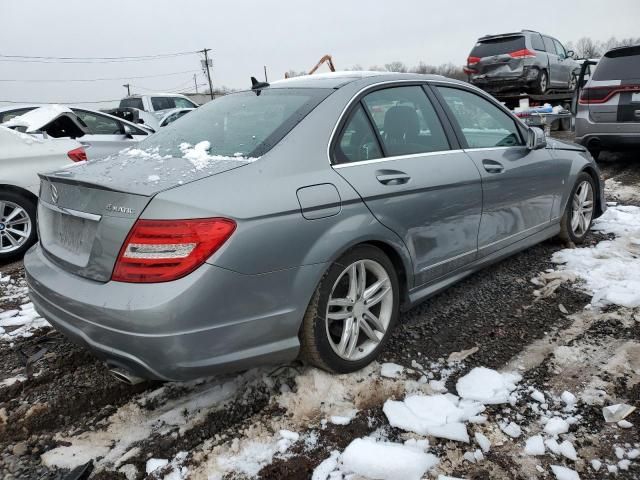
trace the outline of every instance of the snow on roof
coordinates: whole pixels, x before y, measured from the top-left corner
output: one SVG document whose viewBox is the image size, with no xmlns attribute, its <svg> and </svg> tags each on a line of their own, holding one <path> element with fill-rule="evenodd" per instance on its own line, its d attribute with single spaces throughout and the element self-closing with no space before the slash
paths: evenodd
<svg viewBox="0 0 640 480">
<path fill-rule="evenodd" d="M 22 115 L 14 117 L 3 124 L 6 127 L 26 127 L 26 132 L 33 132 L 40 129 L 64 113 L 73 113 L 71 109 L 65 106 L 55 104 L 43 106 L 30 111 Z"/>
</svg>

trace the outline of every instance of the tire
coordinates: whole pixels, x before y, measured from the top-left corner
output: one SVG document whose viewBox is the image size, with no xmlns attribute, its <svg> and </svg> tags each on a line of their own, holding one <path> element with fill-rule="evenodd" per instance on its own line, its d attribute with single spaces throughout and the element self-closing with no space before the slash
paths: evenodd
<svg viewBox="0 0 640 480">
<path fill-rule="evenodd" d="M 305 314 L 300 332 L 301 349 L 300 358 L 303 362 L 334 373 L 350 373 L 358 370 L 375 360 L 397 323 L 400 293 L 397 274 L 391 261 L 380 249 L 369 245 L 360 245 L 347 252 L 329 267 L 315 291 Z M 362 297 L 358 292 L 363 290 L 360 282 L 362 267 L 365 271 L 365 291 L 376 283 L 380 284 L 378 288 L 369 292 L 369 300 L 381 298 L 367 309 Z M 350 327 L 350 333 L 356 328 L 355 344 L 351 335 L 345 335 L 345 329 Z M 375 321 L 370 319 L 370 315 L 374 315 Z M 329 320 L 329 316 L 333 316 L 334 320 Z M 372 336 L 378 340 L 373 342 Z M 351 282 L 352 275 L 355 280 Z"/>
<path fill-rule="evenodd" d="M 549 84 L 548 73 L 544 70 L 539 70 L 538 76 L 534 84 L 534 93 L 539 95 L 543 94 L 548 90 Z"/>
<path fill-rule="evenodd" d="M 0 191 L 0 262 L 6 262 L 21 258 L 28 249 L 35 243 L 37 238 L 36 219 L 36 203 L 30 198 L 23 194 L 12 191 Z"/>
<path fill-rule="evenodd" d="M 593 215 L 596 204 L 596 192 L 594 180 L 588 173 L 582 172 L 578 177 L 571 191 L 564 214 L 561 219 L 561 231 L 559 235 L 562 240 L 576 244 L 582 244 L 592 224 L 593 220 Z M 576 215 L 580 210 L 582 213 L 582 220 L 574 220 Z M 589 190 L 585 197 L 583 188 L 587 188 L 588 185 Z M 587 208 L 591 207 L 586 216 Z"/>
<path fill-rule="evenodd" d="M 590 149 L 589 151 L 595 161 L 598 161 L 601 151 L 596 149 Z"/>
<path fill-rule="evenodd" d="M 568 87 L 570 91 L 575 91 L 577 86 L 577 77 L 575 73 L 572 73 L 570 78 Z"/>
</svg>

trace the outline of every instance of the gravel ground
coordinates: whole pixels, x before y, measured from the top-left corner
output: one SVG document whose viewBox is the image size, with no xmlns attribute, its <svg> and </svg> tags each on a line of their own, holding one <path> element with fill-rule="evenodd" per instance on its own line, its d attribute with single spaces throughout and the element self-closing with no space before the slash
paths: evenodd
<svg viewBox="0 0 640 480">
<path fill-rule="evenodd" d="M 63 479 L 74 466 L 97 460 L 92 478 L 160 478 L 172 465 L 146 476 L 145 467 L 149 457 L 173 460 L 173 470 L 188 469 L 190 478 L 205 478 L 220 456 L 240 455 L 253 440 L 272 438 L 282 428 L 300 432 L 299 440 L 291 440 L 286 455 L 276 454 L 272 463 L 264 462 L 249 475 L 267 479 L 310 478 L 314 468 L 334 450 L 342 451 L 353 439 L 381 431 L 388 440 L 406 441 L 406 433 L 389 426 L 382 411 L 383 399 L 401 395 L 401 384 L 380 378 L 375 367 L 361 374 L 331 378 L 297 365 L 186 384 L 145 383 L 131 388 L 112 380 L 105 367 L 84 350 L 67 342 L 60 334 L 45 327 L 31 337 L 0 344 L 0 381 L 25 375 L 27 380 L 0 385 L 0 477 L 7 479 Z M 540 298 L 533 293 L 537 287 L 529 280 L 552 266 L 550 256 L 564 246 L 552 239 L 476 274 L 401 316 L 401 323 L 383 353 L 382 360 L 407 367 L 402 381 L 416 379 L 429 369 L 451 390 L 457 378 L 479 365 L 497 369 L 521 366 L 521 390 L 533 386 L 548 393 L 551 410 L 554 403 L 552 395 L 583 388 L 598 375 L 609 400 L 640 405 L 639 365 L 615 361 L 622 355 L 640 358 L 639 313 L 616 307 L 596 315 L 583 309 L 591 298 L 570 285 L 562 284 L 551 296 Z M 492 424 L 473 426 L 472 431 L 483 431 L 495 444 L 482 462 L 472 463 L 462 458 L 469 446 L 443 440 L 432 440 L 432 451 L 440 457 L 439 473 L 472 479 L 552 478 L 548 465 L 565 463 L 556 457 L 522 457 L 522 443 L 510 441 Z M 583 419 L 569 430 L 580 458 L 600 458 L 616 464 L 615 447 L 638 443 L 637 428 L 621 429 L 604 423 L 599 406 L 579 403 L 577 413 Z M 605 177 L 618 183 L 609 193 L 610 199 L 640 206 L 634 187 L 640 186 L 640 167 L 632 155 L 603 156 L 601 166 Z M 349 391 L 358 413 L 347 426 L 321 422 L 329 401 L 323 402 L 320 385 L 327 384 L 327 397 L 341 388 Z M 526 402 L 516 408 L 492 406 L 487 413 L 494 419 L 516 419 L 524 430 L 532 434 L 539 430 L 537 410 Z M 594 472 L 582 459 L 572 463 L 583 479 L 602 478 L 608 473 Z M 640 465 L 633 462 L 628 470 L 619 470 L 615 479 L 640 478 Z M 462 362 L 448 364 L 448 355 L 475 347 L 477 351 Z M 18 282 L 23 274 L 20 262 L 0 268 Z M 5 299 L 0 309 L 8 311 L 26 300 L 22 298 Z M 605 236 L 591 233 L 587 241 L 594 245 Z M 640 426 L 638 410 L 626 419 Z M 241 475 L 221 472 L 224 478 L 245 478 Z M 569 349 L 574 355 L 559 355 Z M 93 448 L 76 449 L 79 444 Z"/>
</svg>

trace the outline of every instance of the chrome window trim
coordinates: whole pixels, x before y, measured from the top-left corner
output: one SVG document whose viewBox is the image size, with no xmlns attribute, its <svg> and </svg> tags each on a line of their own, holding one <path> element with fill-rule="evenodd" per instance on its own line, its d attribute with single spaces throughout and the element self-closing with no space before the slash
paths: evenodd
<svg viewBox="0 0 640 480">
<path fill-rule="evenodd" d="M 103 217 L 100 215 L 83 212 L 68 208 L 57 206 L 40 199 L 40 203 L 45 207 L 51 210 L 76 217 L 98 222 Z"/>
<path fill-rule="evenodd" d="M 397 160 L 409 159 L 428 156 L 444 155 L 448 154 L 457 153 L 462 153 L 465 151 L 461 149 L 454 150 L 446 150 L 434 152 L 428 152 L 422 153 L 397 156 L 383 157 L 375 159 L 359 161 L 354 161 L 340 164 L 332 165 L 333 168 L 337 169 L 353 167 L 360 165 L 365 165 Z"/>
</svg>

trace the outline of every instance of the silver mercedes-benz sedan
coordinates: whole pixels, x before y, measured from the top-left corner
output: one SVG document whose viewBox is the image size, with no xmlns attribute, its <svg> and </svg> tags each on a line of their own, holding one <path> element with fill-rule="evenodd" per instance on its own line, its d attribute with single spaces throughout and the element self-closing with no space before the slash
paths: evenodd
<svg viewBox="0 0 640 480">
<path fill-rule="evenodd" d="M 38 217 L 40 240 L 25 256 L 28 284 L 36 310 L 69 338 L 90 348 L 125 380 L 138 377 L 179 380 L 299 359 L 333 372 L 351 372 L 376 359 L 397 322 L 400 310 L 414 305 L 482 267 L 555 235 L 579 244 L 593 221 L 606 208 L 598 168 L 584 147 L 545 139 L 543 131 L 527 127 L 496 101 L 473 86 L 438 76 L 349 72 L 254 84 L 251 90 L 231 94 L 203 106 L 117 157 L 42 175 Z"/>
</svg>

